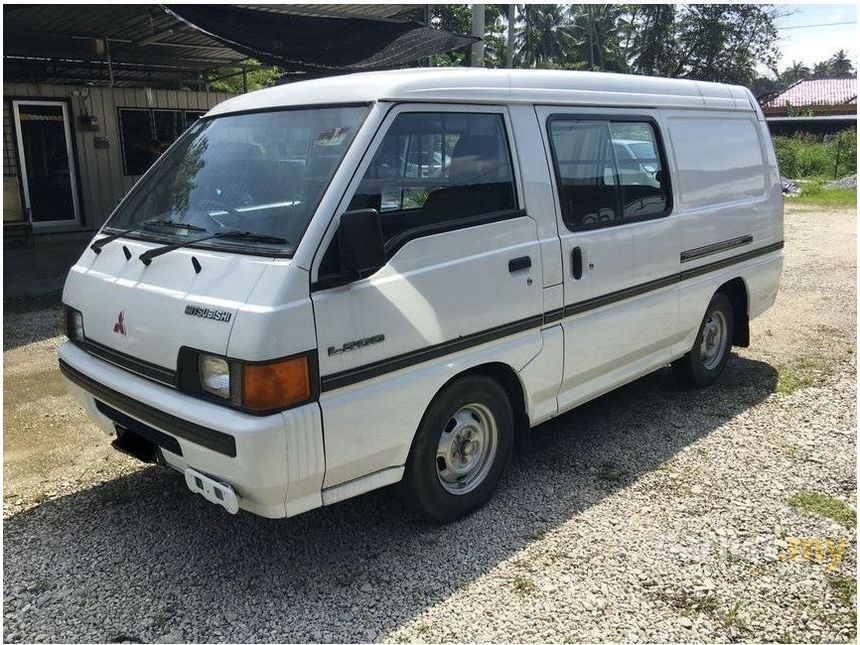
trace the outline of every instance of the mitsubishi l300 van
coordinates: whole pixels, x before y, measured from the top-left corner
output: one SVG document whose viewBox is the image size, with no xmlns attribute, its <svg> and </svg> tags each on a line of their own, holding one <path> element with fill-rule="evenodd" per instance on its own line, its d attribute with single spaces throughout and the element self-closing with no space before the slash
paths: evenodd
<svg viewBox="0 0 860 645">
<path fill-rule="evenodd" d="M 749 322 L 774 303 L 782 268 L 782 199 L 775 155 L 762 113 L 748 89 L 720 84 L 608 74 L 532 70 L 422 69 L 347 75 L 280 86 L 226 100 L 189 129 L 149 170 L 122 201 L 68 274 L 63 296 L 67 341 L 59 350 L 60 367 L 69 389 L 121 450 L 181 472 L 191 491 L 235 514 L 239 508 L 268 517 L 288 517 L 399 481 L 418 509 L 441 522 L 456 519 L 488 501 L 513 451 L 515 435 L 669 363 L 684 386 L 708 386 L 722 373 L 733 347 L 749 345 Z"/>
</svg>

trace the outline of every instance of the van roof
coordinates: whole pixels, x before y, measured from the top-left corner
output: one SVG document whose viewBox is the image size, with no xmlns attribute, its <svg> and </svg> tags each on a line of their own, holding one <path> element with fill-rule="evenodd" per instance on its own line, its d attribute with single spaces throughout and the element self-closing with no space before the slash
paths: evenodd
<svg viewBox="0 0 860 645">
<path fill-rule="evenodd" d="M 209 115 L 292 106 L 367 103 L 379 100 L 419 102 L 519 103 L 680 108 L 707 108 L 748 112 L 755 111 L 755 99 L 745 87 L 718 83 L 607 73 L 551 70 L 458 68 L 415 68 L 388 71 L 348 74 L 281 85 L 241 95 L 221 103 L 210 111 Z"/>
</svg>

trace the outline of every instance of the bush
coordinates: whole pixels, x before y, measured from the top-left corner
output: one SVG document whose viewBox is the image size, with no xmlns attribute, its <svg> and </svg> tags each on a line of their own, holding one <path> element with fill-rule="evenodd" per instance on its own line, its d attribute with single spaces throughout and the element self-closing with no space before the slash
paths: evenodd
<svg viewBox="0 0 860 645">
<path fill-rule="evenodd" d="M 772 137 L 781 175 L 793 179 L 818 177 L 823 178 L 837 178 L 856 173 L 857 137 L 855 129 L 843 131 L 832 137 L 825 143 L 814 135 L 803 133 L 788 137 L 778 136 Z"/>
</svg>

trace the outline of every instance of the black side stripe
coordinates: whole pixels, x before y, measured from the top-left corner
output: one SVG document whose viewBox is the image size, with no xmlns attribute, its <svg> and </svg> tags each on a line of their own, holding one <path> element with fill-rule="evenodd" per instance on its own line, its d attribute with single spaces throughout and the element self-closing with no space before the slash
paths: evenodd
<svg viewBox="0 0 860 645">
<path fill-rule="evenodd" d="M 111 389 L 80 372 L 61 359 L 59 359 L 59 366 L 62 373 L 71 381 L 91 394 L 97 399 L 121 412 L 134 417 L 158 429 L 200 445 L 230 457 L 236 457 L 235 438 L 228 434 L 173 416 L 158 409 L 135 400 L 128 396 Z"/>
<path fill-rule="evenodd" d="M 590 299 L 565 306 L 563 310 L 563 317 L 568 317 L 636 296 L 675 284 L 679 281 L 679 273 L 668 277 L 658 279 L 599 296 Z"/>
<path fill-rule="evenodd" d="M 771 244 L 737 255 L 717 261 L 682 271 L 679 275 L 681 281 L 685 280 L 714 271 L 764 255 L 781 250 L 784 246 L 784 241 Z"/>
<path fill-rule="evenodd" d="M 680 258 L 681 263 L 687 262 L 735 248 L 753 243 L 753 235 L 746 235 L 680 252 Z"/>
<path fill-rule="evenodd" d="M 782 249 L 785 243 L 781 241 L 748 252 L 645 283 L 546 312 L 542 315 L 534 316 L 417 350 L 326 376 L 321 377 L 321 392 L 329 391 L 401 369 L 504 337 L 557 322 L 565 318 L 675 284 L 683 280 L 691 278 Z"/>
<path fill-rule="evenodd" d="M 360 367 L 321 377 L 321 390 L 326 391 L 349 385 L 452 353 L 524 331 L 542 326 L 544 318 L 541 314 L 448 341 L 378 361 Z"/>
</svg>

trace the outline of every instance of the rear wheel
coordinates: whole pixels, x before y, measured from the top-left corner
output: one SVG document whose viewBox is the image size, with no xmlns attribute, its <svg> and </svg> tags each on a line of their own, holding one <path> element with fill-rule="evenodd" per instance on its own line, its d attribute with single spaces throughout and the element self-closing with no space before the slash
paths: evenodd
<svg viewBox="0 0 860 645">
<path fill-rule="evenodd" d="M 729 358 L 733 342 L 734 314 L 731 302 L 725 294 L 720 292 L 715 294 L 710 303 L 699 329 L 693 348 L 686 354 L 672 364 L 673 370 L 680 383 L 688 387 L 703 387 L 711 384 L 720 376 Z"/>
<path fill-rule="evenodd" d="M 490 498 L 510 457 L 514 434 L 514 419 L 510 402 L 504 389 L 492 378 L 477 375 L 464 377 L 447 386 L 430 405 L 420 425 L 407 464 L 404 486 L 409 499 L 416 509 L 438 521 L 447 522 L 455 520 L 477 509 Z"/>
</svg>

